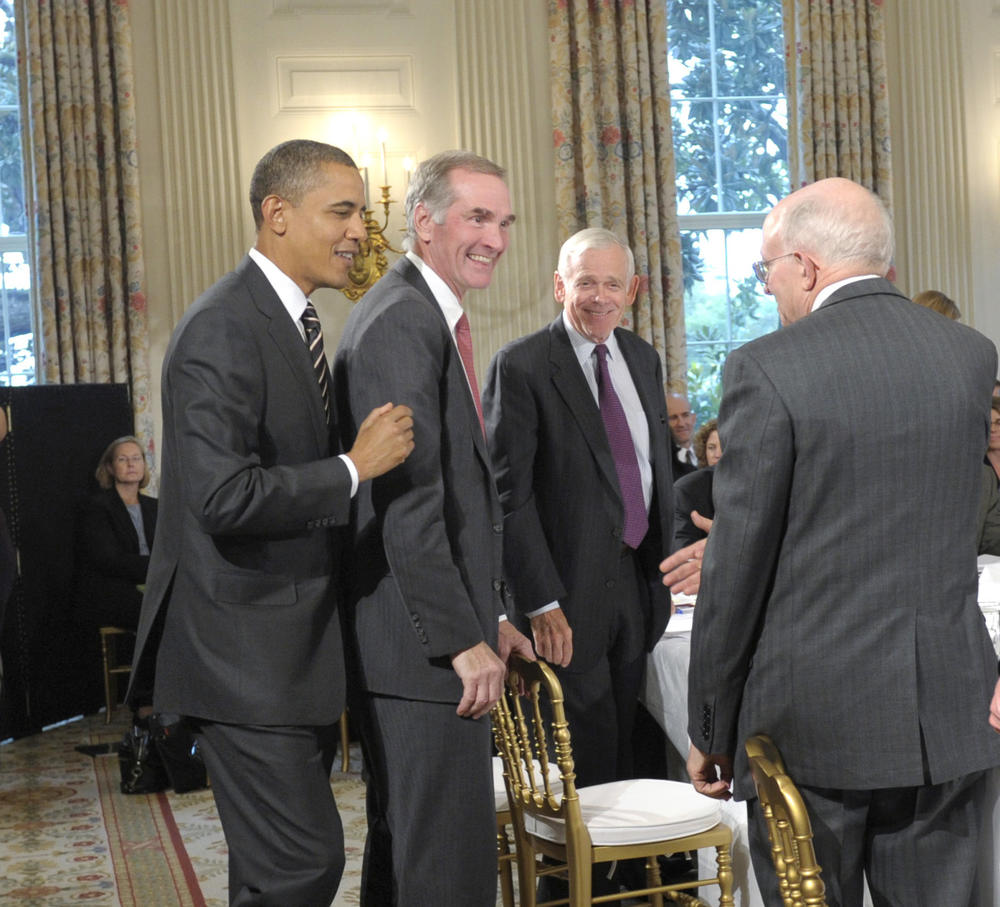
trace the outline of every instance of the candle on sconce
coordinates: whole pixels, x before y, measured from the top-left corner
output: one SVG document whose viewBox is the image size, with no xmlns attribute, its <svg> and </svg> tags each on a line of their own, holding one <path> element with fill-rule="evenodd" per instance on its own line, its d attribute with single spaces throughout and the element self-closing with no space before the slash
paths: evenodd
<svg viewBox="0 0 1000 907">
<path fill-rule="evenodd" d="M 385 129 L 379 129 L 377 135 L 380 146 L 380 157 L 383 177 L 382 185 L 385 186 L 389 185 L 388 181 L 386 148 L 387 134 Z"/>
<path fill-rule="evenodd" d="M 368 210 L 371 210 L 369 179 L 369 168 L 371 164 L 371 158 L 370 154 L 366 153 L 361 156 L 360 167 L 363 178 L 364 184 L 365 205 Z"/>
<path fill-rule="evenodd" d="M 405 177 L 404 191 L 408 190 L 411 174 L 415 167 L 415 162 L 413 158 L 409 157 L 405 157 L 403 160 L 404 179 Z"/>
</svg>

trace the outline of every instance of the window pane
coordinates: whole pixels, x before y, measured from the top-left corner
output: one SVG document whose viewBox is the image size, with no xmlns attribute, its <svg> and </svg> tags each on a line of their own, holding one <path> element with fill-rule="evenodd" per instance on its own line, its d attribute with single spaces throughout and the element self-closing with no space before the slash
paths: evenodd
<svg viewBox="0 0 1000 907">
<path fill-rule="evenodd" d="M 669 49 L 668 72 L 672 96 L 682 98 L 712 97 L 711 52 L 708 0 L 696 0 L 696 2 L 668 2 L 668 41 Z"/>
<path fill-rule="evenodd" d="M 717 173 L 717 158 L 715 152 L 715 127 L 712 101 L 699 101 L 695 102 L 676 102 L 672 104 L 678 215 L 718 212 Z"/>
<path fill-rule="evenodd" d="M 35 363 L 30 294 L 30 272 L 22 252 L 5 252 L 0 259 L 0 315 L 0 385 L 20 386 L 35 383 Z"/>
<path fill-rule="evenodd" d="M 14 26 L 13 13 L 10 2 L 0 2 L 0 105 L 12 105 L 17 106 L 19 102 L 18 91 L 16 35 Z"/>
<path fill-rule="evenodd" d="M 753 275 L 752 264 L 759 256 L 761 233 L 759 229 L 716 229 L 712 230 L 682 232 L 685 281 L 685 311 L 688 353 L 688 379 L 691 402 L 699 401 L 697 411 L 705 416 L 716 413 L 721 390 L 722 365 L 728 352 L 748 341 L 778 328 L 777 307 Z"/>
<path fill-rule="evenodd" d="M 787 169 L 787 113 L 784 98 L 773 101 L 741 101 L 720 102 L 716 126 L 719 136 L 721 195 L 718 210 L 724 212 L 755 212 L 769 209 L 787 193 L 789 184 Z"/>
<path fill-rule="evenodd" d="M 783 26 L 781 4 L 776 2 L 750 3 L 731 2 L 727 0 L 714 0 L 712 12 L 714 23 L 717 95 L 730 96 L 784 95 L 784 61 Z"/>
<path fill-rule="evenodd" d="M 0 114 L 0 235 L 25 234 L 27 229 L 24 198 L 23 173 L 20 138 L 19 115 L 17 111 Z"/>
</svg>

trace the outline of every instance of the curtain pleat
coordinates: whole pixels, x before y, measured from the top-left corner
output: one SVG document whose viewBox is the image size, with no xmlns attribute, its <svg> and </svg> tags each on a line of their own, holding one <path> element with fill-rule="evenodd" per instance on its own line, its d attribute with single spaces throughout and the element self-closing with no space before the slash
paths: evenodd
<svg viewBox="0 0 1000 907">
<path fill-rule="evenodd" d="M 28 104 L 27 124 L 31 173 L 35 275 L 41 319 L 41 372 L 47 383 L 126 383 L 130 387 L 138 434 L 145 439 L 152 454 L 153 425 L 148 406 L 149 374 L 148 335 L 139 197 L 131 40 L 127 3 L 122 0 L 50 0 L 44 3 L 18 0 L 17 13 L 24 23 L 24 71 Z"/>
<path fill-rule="evenodd" d="M 888 93 L 886 83 L 885 34 L 881 0 L 784 0 L 786 61 L 789 102 L 789 163 L 793 189 L 824 178 L 836 176 L 849 178 L 876 192 L 891 211 L 892 197 Z"/>
<path fill-rule="evenodd" d="M 659 351 L 669 385 L 682 388 L 686 379 L 686 354 L 680 238 L 676 213 L 674 161 L 667 62 L 666 5 L 660 0 L 626 0 L 614 3 L 596 3 L 585 0 L 549 0 L 549 24 L 556 195 L 560 242 L 583 227 L 600 226 L 614 231 L 629 242 L 634 254 L 641 287 L 631 312 L 626 312 L 621 323 L 649 341 Z"/>
</svg>

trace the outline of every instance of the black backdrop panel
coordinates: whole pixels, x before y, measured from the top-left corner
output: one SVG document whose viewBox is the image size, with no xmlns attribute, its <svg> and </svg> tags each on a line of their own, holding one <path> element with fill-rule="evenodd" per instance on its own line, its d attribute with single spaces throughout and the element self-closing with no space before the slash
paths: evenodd
<svg viewBox="0 0 1000 907">
<path fill-rule="evenodd" d="M 102 702 L 98 643 L 92 629 L 85 633 L 75 625 L 72 599 L 74 524 L 78 502 L 96 488 L 93 475 L 99 456 L 111 440 L 133 432 L 133 419 L 126 384 L 64 385 L 12 388 L 0 387 L 0 401 L 10 413 L 11 432 L 0 448 L 0 498 L 19 557 L 20 573 L 7 607 L 0 639 L 4 670 L 3 690 L 0 699 L 0 739 L 24 735 L 75 715 L 95 712 Z"/>
</svg>

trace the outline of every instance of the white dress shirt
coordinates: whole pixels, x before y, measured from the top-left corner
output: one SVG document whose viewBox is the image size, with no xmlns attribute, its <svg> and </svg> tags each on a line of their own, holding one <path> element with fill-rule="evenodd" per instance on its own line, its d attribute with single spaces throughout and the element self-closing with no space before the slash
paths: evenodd
<svg viewBox="0 0 1000 907">
<path fill-rule="evenodd" d="M 298 285 L 273 262 L 255 248 L 251 248 L 248 254 L 261 270 L 295 325 L 305 344 L 306 340 L 305 330 L 301 318 L 309 301 Z M 338 457 L 345 463 L 351 478 L 351 496 L 356 495 L 359 485 L 359 475 L 355 465 L 349 456 L 342 454 Z"/>
</svg>

